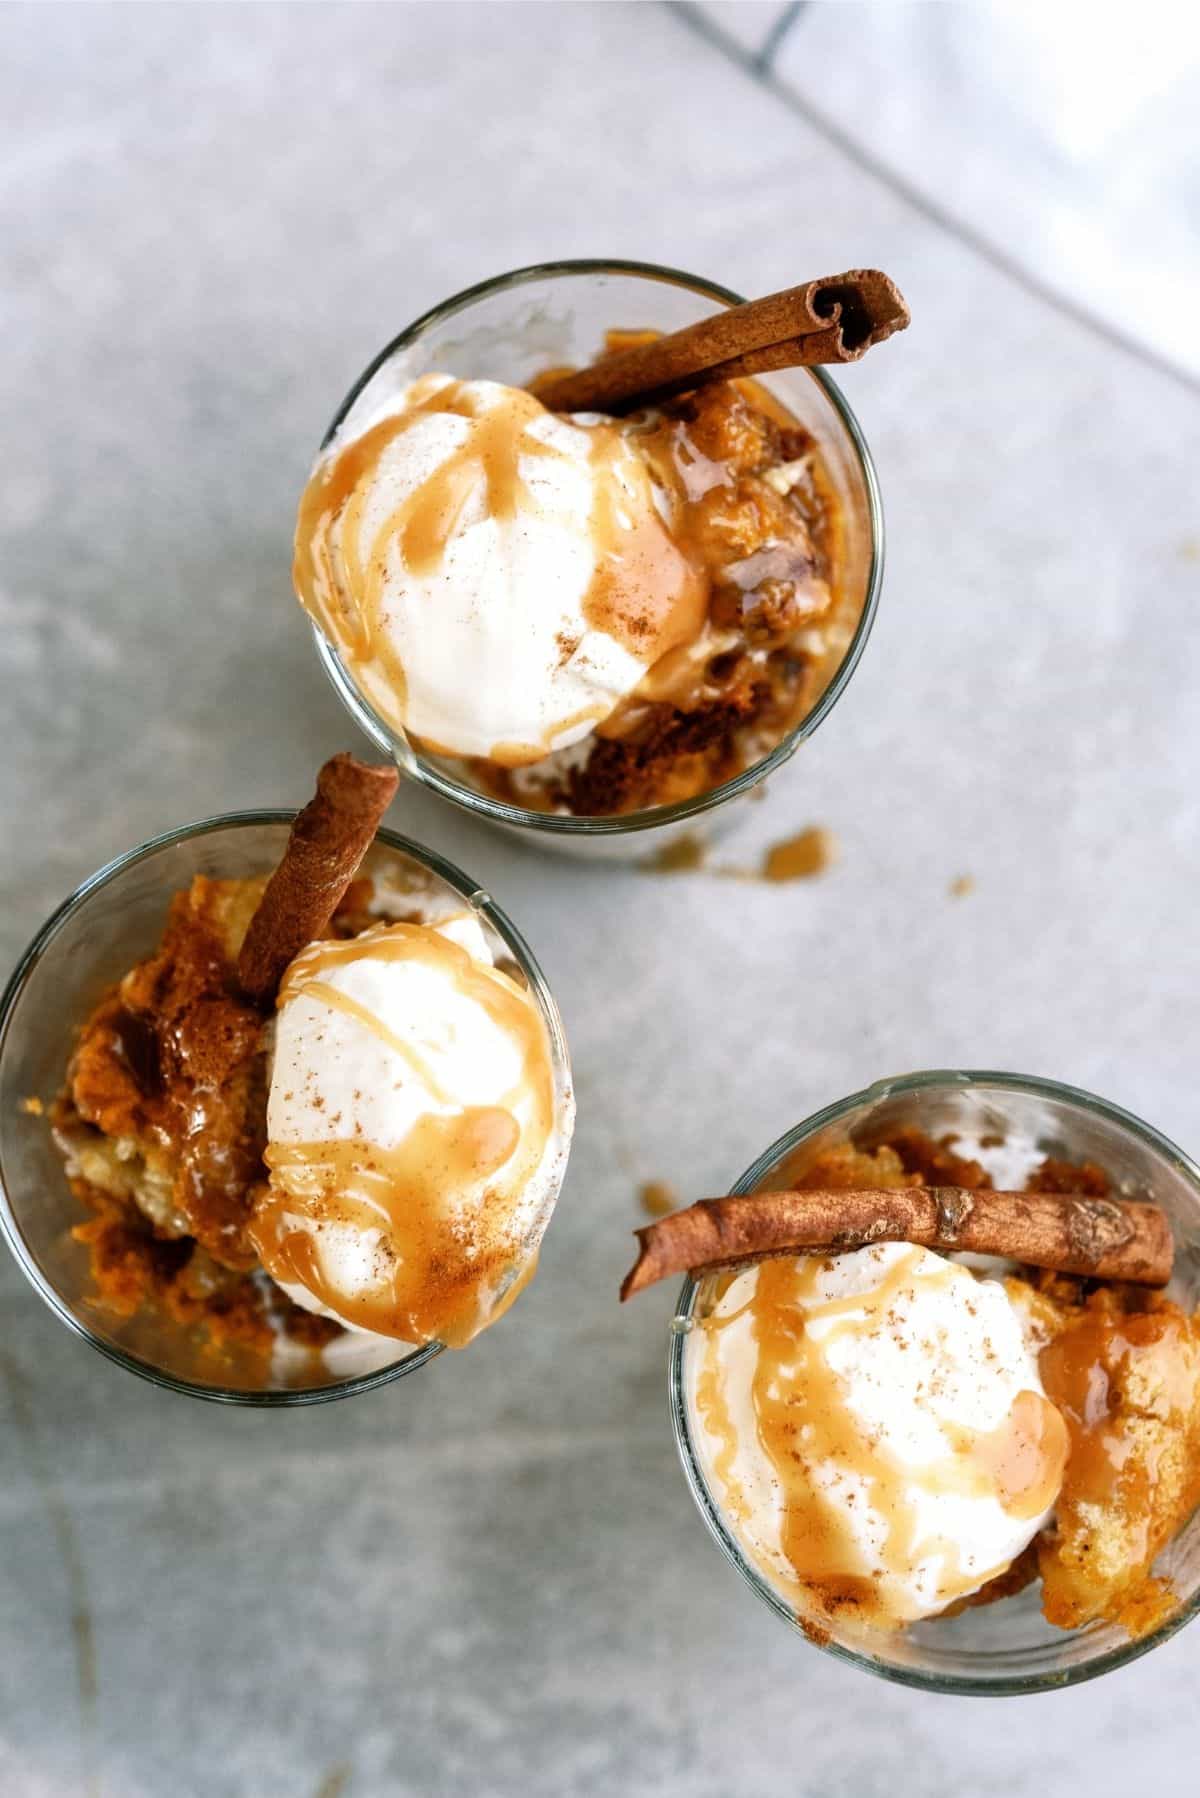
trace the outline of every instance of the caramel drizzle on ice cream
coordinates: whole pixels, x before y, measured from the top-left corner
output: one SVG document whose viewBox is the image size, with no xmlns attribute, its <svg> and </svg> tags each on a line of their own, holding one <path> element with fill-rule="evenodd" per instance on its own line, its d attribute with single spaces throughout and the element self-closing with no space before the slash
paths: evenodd
<svg viewBox="0 0 1200 1798">
<path fill-rule="evenodd" d="M 868 1331 L 914 1283 L 943 1285 L 963 1274 L 949 1263 L 917 1275 L 917 1264 L 930 1258 L 915 1248 L 889 1269 L 874 1290 L 825 1301 L 816 1296 L 824 1261 L 811 1257 L 763 1262 L 747 1305 L 729 1315 L 710 1315 L 701 1323 L 703 1364 L 695 1387 L 697 1409 L 719 1447 L 712 1466 L 731 1514 L 745 1528 L 753 1523 L 753 1506 L 733 1475 L 739 1443 L 717 1358 L 720 1333 L 750 1311 L 758 1351 L 752 1390 L 758 1439 L 776 1477 L 782 1506 L 781 1546 L 795 1578 L 795 1599 L 803 1609 L 815 1598 L 826 1611 L 849 1610 L 864 1620 L 890 1627 L 903 1620 L 889 1606 L 888 1574 L 903 1580 L 919 1565 L 940 1560 L 939 1599 L 948 1606 L 1005 1569 L 964 1570 L 959 1543 L 940 1535 L 923 1534 L 919 1493 L 994 1497 L 1014 1519 L 1033 1519 L 1049 1509 L 1061 1485 L 1067 1445 L 1066 1426 L 1056 1408 L 1036 1390 L 1021 1391 L 999 1429 L 989 1432 L 943 1426 L 952 1452 L 921 1469 L 893 1457 L 884 1444 L 871 1440 L 847 1398 L 846 1384 L 829 1360 L 829 1350 L 840 1335 Z M 884 1521 L 885 1533 L 878 1555 L 865 1548 L 849 1526 L 844 1502 L 813 1477 L 817 1469 L 835 1470 L 860 1483 L 864 1503 Z"/>
<path fill-rule="evenodd" d="M 388 639 L 384 609 L 387 585 L 404 574 L 426 578 L 442 569 L 449 547 L 477 504 L 492 522 L 511 523 L 538 514 L 537 462 L 568 460 L 565 450 L 538 437 L 537 424 L 553 416 L 528 392 L 510 387 L 483 400 L 471 384 L 431 374 L 412 384 L 401 408 L 376 420 L 362 435 L 336 447 L 319 461 L 301 499 L 295 541 L 294 582 L 299 599 L 353 673 L 374 672 L 371 693 L 393 726 L 404 729 L 407 685 L 404 667 Z M 581 608 L 588 628 L 607 633 L 649 667 L 702 630 L 708 602 L 708 580 L 659 512 L 649 470 L 624 434 L 610 422 L 569 422 L 586 435 L 594 495 L 587 524 L 596 568 Z M 365 529 L 365 512 L 391 446 L 436 413 L 468 421 L 463 440 L 416 485 L 372 532 Z M 495 745 L 491 759 L 514 766 L 543 757 L 554 745 L 544 743 Z M 607 712 L 599 707 L 554 729 L 561 736 L 569 723 L 599 721 Z M 428 748 L 454 754 L 453 747 L 426 743 Z"/>
<path fill-rule="evenodd" d="M 424 925 L 397 923 L 349 940 L 316 942 L 292 962 L 279 995 L 281 1009 L 304 994 L 353 1018 L 396 1052 L 429 1093 L 430 1104 L 400 1143 L 385 1147 L 358 1137 L 297 1143 L 271 1142 L 265 1153 L 272 1186 L 253 1223 L 254 1245 L 273 1279 L 302 1285 L 339 1317 L 362 1328 L 406 1340 L 463 1344 L 510 1303 L 532 1273 L 535 1258 L 513 1223 L 521 1194 L 542 1161 L 554 1124 L 553 1079 L 545 1027 L 530 996 L 503 972 L 477 961 L 461 946 Z M 416 960 L 449 977 L 462 995 L 479 1006 L 520 1052 L 520 1072 L 514 1086 L 492 1105 L 462 1106 L 445 1095 L 424 1058 L 370 1009 L 329 982 L 338 966 L 367 957 L 383 961 Z M 331 1276 L 321 1242 L 323 1232 L 342 1228 L 373 1244 L 373 1282 L 351 1294 Z"/>
</svg>

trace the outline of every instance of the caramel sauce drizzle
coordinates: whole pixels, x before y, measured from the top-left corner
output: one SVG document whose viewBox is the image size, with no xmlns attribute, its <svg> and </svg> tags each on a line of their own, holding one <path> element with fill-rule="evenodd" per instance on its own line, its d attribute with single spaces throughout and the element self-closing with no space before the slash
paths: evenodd
<svg viewBox="0 0 1200 1798">
<path fill-rule="evenodd" d="M 1031 1521 L 1047 1513 L 1059 1492 L 1068 1452 L 1068 1428 L 1060 1412 L 1051 1401 L 1031 1388 L 1018 1392 L 1008 1417 L 993 1431 L 973 1431 L 947 1422 L 941 1426 L 963 1460 L 952 1464 L 956 1472 L 967 1466 L 972 1475 L 966 1483 L 939 1478 L 938 1489 L 960 1491 L 969 1496 L 985 1494 L 990 1485 L 1004 1510 L 1017 1521 Z"/>
<path fill-rule="evenodd" d="M 915 1272 L 923 1251 L 914 1249 L 896 1261 L 873 1291 L 832 1300 L 816 1300 L 823 1262 L 815 1258 L 769 1260 L 759 1266 L 753 1295 L 736 1315 L 704 1319 L 706 1363 L 696 1385 L 696 1404 L 708 1430 L 720 1445 L 712 1469 L 731 1493 L 730 1509 L 746 1523 L 751 1515 L 744 1490 L 731 1477 L 738 1449 L 737 1431 L 722 1392 L 716 1349 L 719 1332 L 750 1310 L 758 1352 L 752 1390 L 758 1439 L 776 1478 L 782 1499 L 781 1546 L 795 1579 L 794 1599 L 892 1628 L 901 1620 L 889 1604 L 884 1577 L 907 1578 L 917 1566 L 941 1560 L 938 1601 L 947 1606 L 1005 1569 L 965 1571 L 958 1542 L 925 1531 L 917 1498 L 947 1492 L 994 1498 L 1015 1518 L 1028 1521 L 1049 1509 L 1060 1486 L 1066 1452 L 1066 1427 L 1052 1405 L 1032 1389 L 1019 1393 L 1008 1417 L 994 1432 L 946 1429 L 953 1451 L 921 1469 L 906 1464 L 868 1436 L 864 1423 L 849 1406 L 846 1383 L 829 1362 L 829 1348 L 841 1335 L 869 1328 L 919 1279 L 922 1288 L 961 1277 L 948 1261 L 937 1275 Z M 863 1547 L 846 1520 L 845 1499 L 823 1489 L 815 1475 L 818 1468 L 832 1468 L 862 1481 L 863 1502 L 884 1521 L 885 1533 L 877 1555 Z M 815 1337 L 810 1326 L 818 1321 L 829 1326 Z"/>
<path fill-rule="evenodd" d="M 724 1501 L 737 1521 L 750 1522 L 752 1509 L 743 1486 L 736 1476 L 737 1432 L 732 1413 L 726 1398 L 711 1341 L 710 1351 L 698 1376 L 695 1401 L 708 1429 L 720 1445 L 713 1462 L 713 1470 L 722 1489 Z M 726 1328 L 744 1315 L 747 1307 L 743 1306 L 736 1312 L 719 1319 L 709 1317 L 704 1327 L 710 1331 Z"/>
<path fill-rule="evenodd" d="M 650 477 L 646 466 L 614 426 L 591 426 L 591 459 L 596 471 L 590 529 L 597 567 L 582 608 L 589 626 L 608 634 L 652 667 L 673 651 L 692 642 L 704 626 L 711 582 L 683 532 L 682 507 L 673 504 L 670 529 L 655 508 Z M 626 493 L 618 469 L 635 490 L 632 497 Z M 665 483 L 660 491 L 672 491 Z"/>
<path fill-rule="evenodd" d="M 544 411 L 531 396 L 512 389 L 501 405 L 481 412 L 465 383 L 427 377 L 413 384 L 403 409 L 387 415 L 318 463 L 302 496 L 297 523 L 293 577 L 299 599 L 353 671 L 375 664 L 394 701 L 390 722 L 402 728 L 407 685 L 404 669 L 381 628 L 381 610 L 389 551 L 395 543 L 406 565 L 419 575 L 436 572 L 465 509 L 481 482 L 487 509 L 498 519 L 514 518 L 520 508 L 537 509 L 520 469 L 521 456 L 552 458 L 560 453 L 532 436 L 527 427 Z M 363 517 L 387 450 L 428 416 L 440 413 L 469 419 L 471 427 L 462 444 L 393 509 L 362 553 Z"/>
<path fill-rule="evenodd" d="M 314 979 L 307 982 L 303 989 L 309 997 L 351 1017 L 406 1062 L 415 1074 L 428 1088 L 438 1104 L 447 1105 L 451 1103 L 428 1061 L 366 1005 L 326 981 Z"/>
<path fill-rule="evenodd" d="M 354 674 L 374 674 L 370 689 L 393 726 L 405 728 L 406 673 L 382 626 L 384 590 L 393 550 L 416 578 L 436 575 L 467 508 L 480 493 L 488 517 L 507 522 L 541 511 L 523 468 L 526 459 L 565 460 L 565 452 L 537 438 L 532 427 L 549 415 L 532 393 L 508 388 L 498 403 L 484 405 L 467 383 L 428 376 L 412 385 L 402 410 L 387 415 L 319 462 L 301 498 L 295 539 L 294 582 L 299 599 Z M 657 511 L 648 470 L 615 425 L 604 422 L 582 425 L 595 477 L 589 527 L 596 569 L 582 607 L 588 627 L 608 634 L 648 665 L 656 662 L 702 630 L 708 604 L 709 578 Z M 467 419 L 470 427 L 462 443 L 401 501 L 365 542 L 364 516 L 388 449 L 426 418 L 439 413 Z M 491 758 L 511 767 L 542 758 L 553 745 L 543 743 L 498 745 Z M 599 705 L 555 726 L 559 738 L 574 723 L 599 721 L 606 709 Z M 434 752 L 453 754 L 451 747 L 428 743 Z"/>
<path fill-rule="evenodd" d="M 528 993 L 500 970 L 479 963 L 460 945 L 423 925 L 392 923 L 351 939 L 315 943 L 294 960 L 280 989 L 280 1009 L 304 993 L 349 1015 L 399 1054 L 439 1105 L 452 1105 L 420 1055 L 369 1009 L 328 981 L 333 969 L 366 956 L 382 961 L 414 960 L 444 972 L 520 1050 L 520 1070 L 514 1086 L 493 1104 L 422 1114 L 400 1144 L 385 1147 L 359 1137 L 269 1145 L 264 1158 L 271 1175 L 270 1192 L 256 1213 L 252 1236 L 264 1266 L 274 1279 L 301 1284 L 338 1316 L 364 1329 L 410 1341 L 441 1341 L 459 1347 L 502 1312 L 532 1275 L 536 1254 L 514 1233 L 512 1211 L 541 1161 L 554 1124 L 553 1078 L 544 1025 Z M 330 1278 L 320 1249 L 322 1226 L 373 1234 L 378 1279 L 355 1295 Z M 456 1195 L 478 1195 L 464 1211 L 452 1205 Z"/>
<path fill-rule="evenodd" d="M 1132 1563 L 1149 1562 L 1162 1544 L 1162 1507 L 1158 1496 L 1159 1464 L 1168 1445 L 1186 1434 L 1196 1409 L 1196 1329 L 1186 1315 L 1171 1316 L 1163 1312 L 1123 1315 L 1096 1306 L 1080 1312 L 1040 1353 L 1040 1369 L 1045 1387 L 1063 1413 L 1070 1436 L 1070 1460 L 1064 1499 L 1074 1508 L 1116 1509 L 1122 1520 Z M 1155 1412 L 1173 1426 L 1156 1449 L 1143 1440 L 1133 1453 L 1126 1429 L 1128 1401 L 1121 1387 L 1136 1378 L 1153 1389 Z M 1192 1503 L 1200 1501 L 1200 1464 L 1194 1469 Z"/>
<path fill-rule="evenodd" d="M 510 769 L 521 767 L 543 758 L 548 752 L 548 744 L 511 742 L 495 744 L 488 759 L 499 766 Z M 554 735 L 561 738 L 577 726 L 599 723 L 609 715 L 607 702 L 581 708 L 556 723 Z M 426 737 L 421 740 L 424 747 L 431 753 L 454 757 L 457 752 Z"/>
</svg>

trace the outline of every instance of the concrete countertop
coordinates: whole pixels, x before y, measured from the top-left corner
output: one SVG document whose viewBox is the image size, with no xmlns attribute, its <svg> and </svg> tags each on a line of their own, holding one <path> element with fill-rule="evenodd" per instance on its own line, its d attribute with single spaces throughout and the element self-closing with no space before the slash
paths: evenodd
<svg viewBox="0 0 1200 1798">
<path fill-rule="evenodd" d="M 297 1415 L 234 1414 L 158 1394 L 68 1336 L 5 1257 L 1 1263 L 0 1789 L 11 1798 L 372 1798 L 376 1795 L 887 1794 L 1182 1793 L 1194 1758 L 1197 1638 L 1187 1633 L 1110 1679 L 1052 1697 L 992 1704 L 922 1695 L 863 1678 L 792 1639 L 719 1560 L 677 1470 L 665 1403 L 666 1291 L 618 1311 L 639 1180 L 666 1177 L 688 1198 L 723 1187 L 784 1127 L 880 1075 L 940 1064 L 1009 1067 L 1094 1087 L 1195 1149 L 1200 632 L 1200 417 L 1193 392 L 1009 279 L 771 96 L 667 9 L 648 6 L 6 8 L 0 18 L 0 317 L 5 388 L 0 516 L 0 653 L 5 711 L 2 955 L 10 963 L 52 907 L 95 866 L 158 830 L 225 808 L 302 802 L 323 756 L 354 741 L 288 592 L 294 501 L 331 406 L 376 348 L 429 303 L 486 274 L 546 257 L 610 254 L 676 263 L 752 292 L 865 261 L 894 272 L 912 303 L 914 327 L 843 380 L 878 458 L 890 527 L 890 567 L 876 634 L 846 699 L 728 846 L 739 863 L 809 823 L 836 833 L 842 860 L 820 880 L 784 887 L 589 869 L 529 854 L 425 795 L 403 790 L 392 820 L 479 875 L 529 936 L 562 1003 L 577 1070 L 580 1120 L 573 1163 L 535 1287 L 479 1346 L 387 1391 Z"/>
</svg>

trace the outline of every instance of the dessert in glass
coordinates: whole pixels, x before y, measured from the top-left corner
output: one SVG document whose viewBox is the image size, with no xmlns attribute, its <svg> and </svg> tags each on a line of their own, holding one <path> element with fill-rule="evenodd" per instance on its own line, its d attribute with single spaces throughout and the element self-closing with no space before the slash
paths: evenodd
<svg viewBox="0 0 1200 1798">
<path fill-rule="evenodd" d="M 728 1199 L 701 1202 L 639 1232 L 643 1248 L 622 1296 L 687 1267 L 669 1353 L 672 1413 L 683 1466 L 701 1512 L 724 1553 L 775 1612 L 817 1645 L 869 1671 L 928 1689 L 988 1694 L 1045 1690 L 1109 1671 L 1166 1639 L 1200 1607 L 1200 1169 L 1154 1130 L 1099 1098 L 1052 1082 L 1005 1074 L 936 1072 L 885 1082 L 826 1109 L 779 1140 L 744 1176 Z"/>
<path fill-rule="evenodd" d="M 855 419 L 823 366 L 779 367 L 806 352 L 849 360 L 908 320 L 895 289 L 872 270 L 836 279 L 868 281 L 869 318 L 858 289 L 822 283 L 796 338 L 797 306 L 786 309 L 788 344 L 733 356 L 752 310 L 723 288 L 650 265 L 580 262 L 517 270 L 450 299 L 408 328 L 373 361 L 337 411 L 302 499 L 296 531 L 295 583 L 327 671 L 358 723 L 404 772 L 479 816 L 520 828 L 540 844 L 613 857 L 643 855 L 652 829 L 655 847 L 762 783 L 827 716 L 849 680 L 870 632 L 881 578 L 883 530 L 874 471 Z M 661 358 L 683 327 L 693 328 L 710 365 L 684 389 L 643 372 L 639 357 Z M 604 383 L 629 368 L 623 393 Z"/>
<path fill-rule="evenodd" d="M 321 770 L 315 799 L 300 813 L 235 813 L 159 837 L 102 870 L 51 918 L 18 966 L 0 1008 L 0 1223 L 28 1277 L 60 1317 L 117 1362 L 162 1384 L 197 1396 L 250 1403 L 305 1403 L 359 1391 L 415 1370 L 446 1346 L 462 1347 L 505 1312 L 529 1280 L 564 1174 L 574 1120 L 569 1064 L 557 1008 L 525 943 L 484 890 L 435 855 L 377 826 L 399 777 L 339 755 Z"/>
</svg>

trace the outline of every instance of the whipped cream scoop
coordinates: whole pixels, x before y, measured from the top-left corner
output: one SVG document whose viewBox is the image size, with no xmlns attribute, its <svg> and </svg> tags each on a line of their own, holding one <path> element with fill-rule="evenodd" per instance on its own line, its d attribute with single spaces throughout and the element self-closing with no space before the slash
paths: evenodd
<svg viewBox="0 0 1200 1798">
<path fill-rule="evenodd" d="M 564 418 L 548 411 L 531 393 L 493 382 L 429 374 L 405 387 L 353 436 L 337 438 L 319 459 L 300 503 L 294 572 L 296 592 L 370 705 L 392 728 L 414 736 L 431 752 L 522 767 L 581 740 L 603 722 L 669 652 L 692 643 L 704 627 L 708 586 L 671 533 L 673 498 L 654 478 L 630 427 L 594 417 Z"/>
<path fill-rule="evenodd" d="M 433 924 L 387 923 L 351 939 L 315 942 L 292 961 L 280 990 L 267 1114 L 269 1186 L 250 1230 L 265 1269 L 296 1301 L 359 1329 L 412 1342 L 440 1341 L 458 1347 L 499 1316 L 531 1274 L 562 1175 L 573 1123 L 569 1100 L 557 1102 L 549 1038 L 534 997 L 495 965 L 476 917 L 465 912 Z"/>
<path fill-rule="evenodd" d="M 749 1556 L 802 1614 L 892 1627 L 936 1614 L 1006 1571 L 1048 1520 L 1060 1489 L 1067 1445 L 1065 1422 L 1046 1396 L 1020 1314 L 1002 1285 L 925 1249 L 901 1243 L 881 1243 L 836 1256 L 766 1261 L 735 1276 L 688 1340 L 688 1388 L 697 1448 L 709 1487 Z"/>
</svg>

